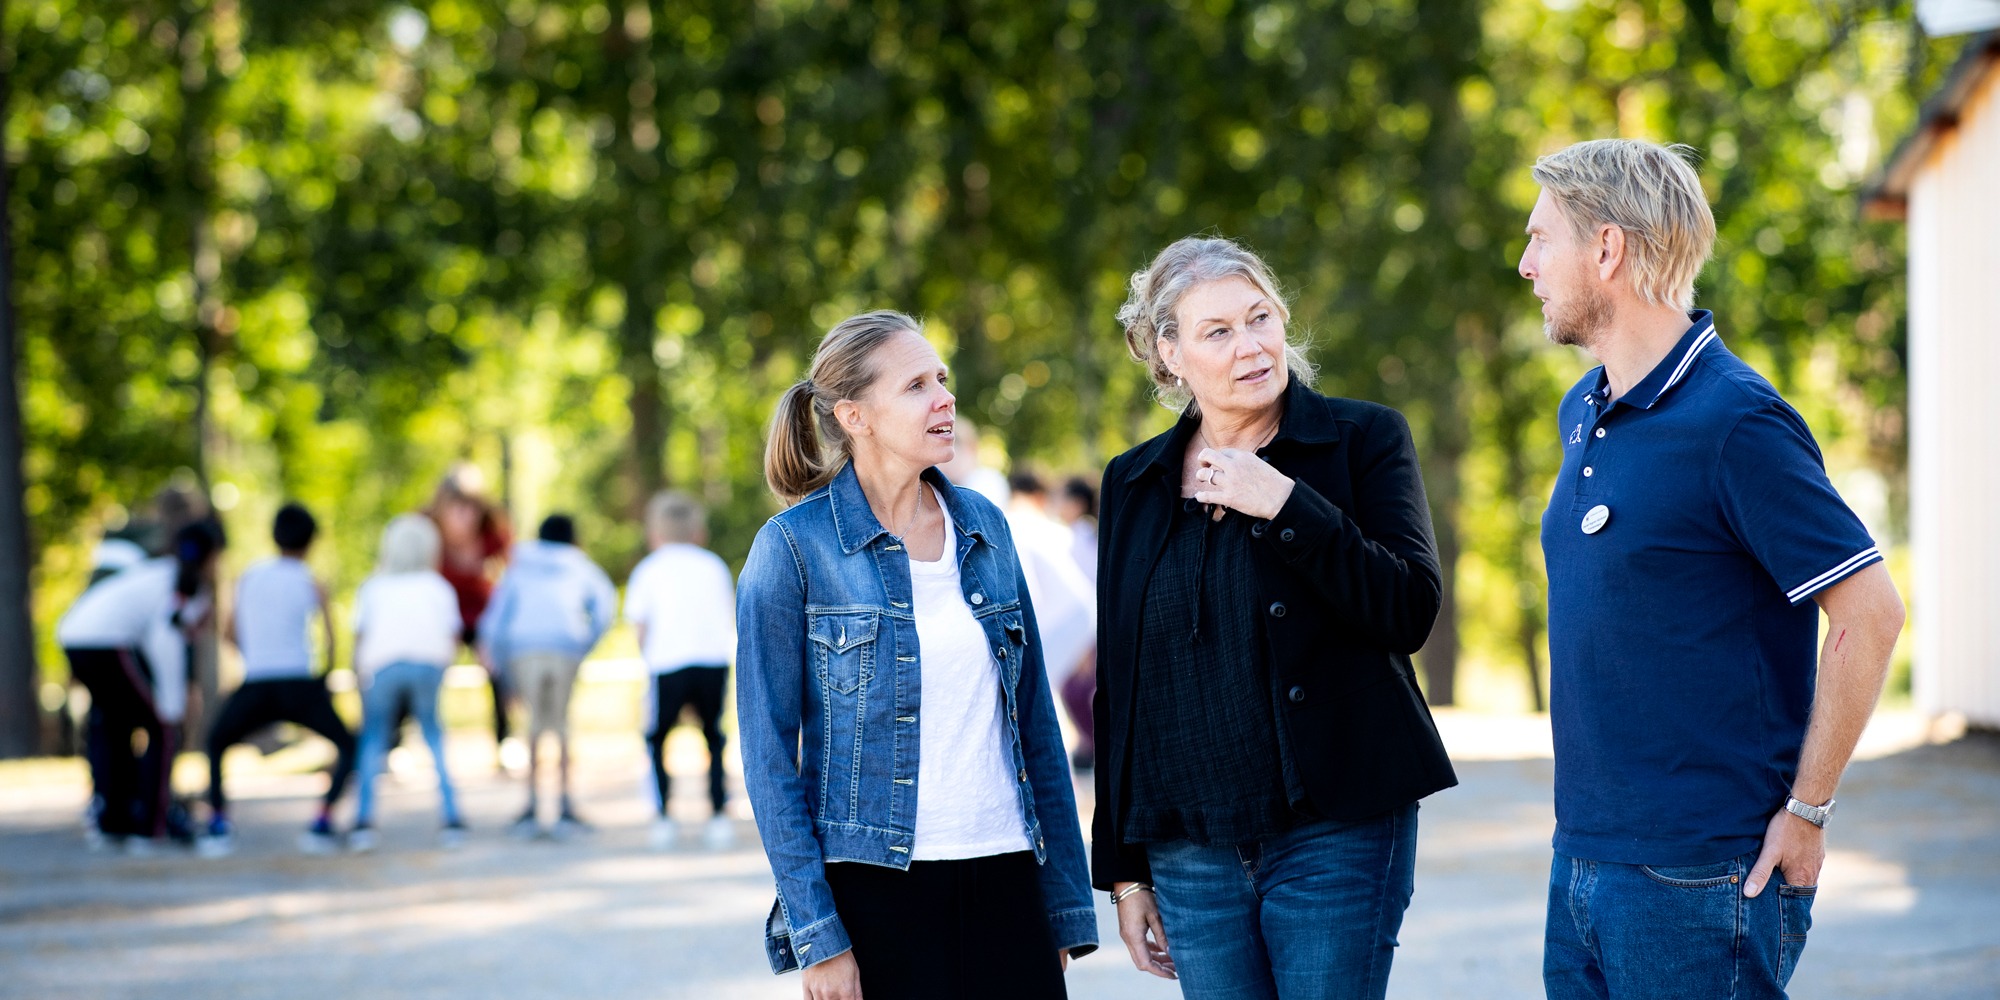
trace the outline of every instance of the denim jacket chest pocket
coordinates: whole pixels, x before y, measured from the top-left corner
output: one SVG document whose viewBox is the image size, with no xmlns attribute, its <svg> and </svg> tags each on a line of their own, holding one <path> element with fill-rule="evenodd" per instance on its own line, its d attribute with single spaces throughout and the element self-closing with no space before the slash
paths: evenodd
<svg viewBox="0 0 2000 1000">
<path fill-rule="evenodd" d="M 814 658 L 814 669 L 822 685 L 833 694 L 852 695 L 871 682 L 875 676 L 878 653 L 876 641 L 880 618 L 879 612 L 840 612 L 836 613 L 808 613 L 808 633 Z"/>
<path fill-rule="evenodd" d="M 1020 612 L 1010 609 L 996 616 L 1004 639 L 996 646 L 995 655 L 1000 662 L 1002 679 L 1007 703 L 1011 706 L 1015 700 L 1016 689 L 1027 646 L 1027 633 Z"/>
</svg>

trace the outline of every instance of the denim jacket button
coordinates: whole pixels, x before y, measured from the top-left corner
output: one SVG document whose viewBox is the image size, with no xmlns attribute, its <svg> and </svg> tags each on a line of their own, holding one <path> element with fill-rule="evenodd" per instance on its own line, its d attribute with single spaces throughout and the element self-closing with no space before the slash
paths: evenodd
<svg viewBox="0 0 2000 1000">
<path fill-rule="evenodd" d="M 982 594 L 978 593 L 973 593 L 969 599 L 971 604 L 976 606 L 984 604 L 984 598 Z"/>
<path fill-rule="evenodd" d="M 1024 768 L 1018 772 L 1018 777 L 1019 781 L 1024 782 L 1027 780 L 1027 773 Z"/>
<path fill-rule="evenodd" d="M 1285 616 L 1287 612 L 1286 606 L 1281 602 L 1273 602 L 1267 610 L 1272 617 L 1281 618 Z"/>
<path fill-rule="evenodd" d="M 1005 660 L 1009 657 L 1006 649 L 1003 645 L 1002 647 L 996 647 L 995 652 L 996 657 L 1001 660 Z"/>
<path fill-rule="evenodd" d="M 1293 686 L 1288 693 L 1289 700 L 1294 703 L 1301 703 L 1305 701 L 1306 695 L 1304 688 L 1301 686 Z"/>
</svg>

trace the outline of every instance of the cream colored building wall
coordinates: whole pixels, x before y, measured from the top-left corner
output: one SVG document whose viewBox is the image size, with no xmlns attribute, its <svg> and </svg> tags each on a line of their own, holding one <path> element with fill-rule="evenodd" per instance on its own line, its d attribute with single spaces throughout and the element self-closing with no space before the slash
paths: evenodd
<svg viewBox="0 0 2000 1000">
<path fill-rule="evenodd" d="M 1914 178 L 1908 197 L 1911 485 L 1915 577 L 1910 597 L 1915 635 L 1913 688 L 1918 707 L 1930 713 L 1961 712 L 1974 724 L 2000 728 L 2000 72 L 1992 72 L 1963 108 L 1959 127 L 1941 139 Z"/>
</svg>

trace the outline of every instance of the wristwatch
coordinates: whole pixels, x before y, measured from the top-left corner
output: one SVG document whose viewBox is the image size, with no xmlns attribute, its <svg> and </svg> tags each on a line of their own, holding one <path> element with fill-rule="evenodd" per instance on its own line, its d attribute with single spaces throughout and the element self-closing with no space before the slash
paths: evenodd
<svg viewBox="0 0 2000 1000">
<path fill-rule="evenodd" d="M 1785 806 L 1786 811 L 1822 829 L 1835 810 L 1837 802 L 1831 799 L 1823 806 L 1814 806 L 1788 796 Z"/>
</svg>

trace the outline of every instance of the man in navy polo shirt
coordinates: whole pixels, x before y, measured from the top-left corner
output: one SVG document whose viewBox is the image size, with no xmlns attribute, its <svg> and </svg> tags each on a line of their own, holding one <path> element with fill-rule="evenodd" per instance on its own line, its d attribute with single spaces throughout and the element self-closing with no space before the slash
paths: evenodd
<svg viewBox="0 0 2000 1000">
<path fill-rule="evenodd" d="M 1831 486 L 1809 427 L 1764 378 L 1728 352 L 1711 313 L 1692 310 L 1694 280 L 1711 251 L 1716 227 L 1695 172 L 1676 149 L 1632 140 L 1594 140 L 1541 158 L 1532 171 L 1541 187 L 1519 273 L 1533 283 L 1552 342 L 1580 347 L 1602 363 L 1564 396 L 1557 416 L 1563 460 L 1541 530 L 1548 572 L 1556 820 L 1543 971 L 1549 998 L 1781 998 L 1804 945 L 1837 783 L 1878 697 L 1904 612 L 1875 542 Z M 1823 644 L 1816 642 L 1820 608 L 1831 622 Z"/>
</svg>

